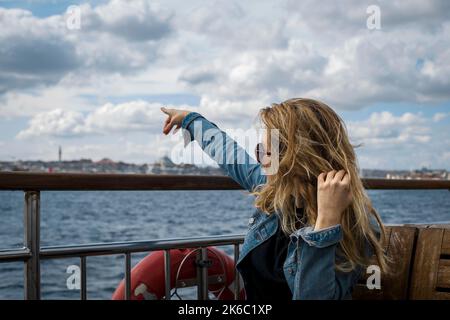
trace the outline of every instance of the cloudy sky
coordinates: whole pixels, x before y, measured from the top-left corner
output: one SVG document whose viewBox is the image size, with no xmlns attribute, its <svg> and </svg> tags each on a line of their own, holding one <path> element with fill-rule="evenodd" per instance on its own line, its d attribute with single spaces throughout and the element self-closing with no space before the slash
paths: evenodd
<svg viewBox="0 0 450 320">
<path fill-rule="evenodd" d="M 0 160 L 32 159 L 56 160 L 58 145 L 62 146 L 64 160 L 86 158 L 97 160 L 104 158 L 145 164 L 171 152 L 180 137 L 166 137 L 161 134 L 163 116 L 159 110 L 160 106 L 187 108 L 201 113 L 225 129 L 252 127 L 259 108 L 294 97 L 309 97 L 322 100 L 335 109 L 345 120 L 353 143 L 364 143 L 357 151 L 362 168 L 413 169 L 423 167 L 450 169 L 450 2 L 445 0 L 333 1 L 261 1 L 174 1 L 72 1 L 38 0 L 20 1 L 0 0 Z M 371 4 L 380 8 L 380 29 L 367 28 L 367 20 L 374 16 L 366 11 Z M 73 25 L 77 9 L 80 13 L 80 29 Z"/>
</svg>

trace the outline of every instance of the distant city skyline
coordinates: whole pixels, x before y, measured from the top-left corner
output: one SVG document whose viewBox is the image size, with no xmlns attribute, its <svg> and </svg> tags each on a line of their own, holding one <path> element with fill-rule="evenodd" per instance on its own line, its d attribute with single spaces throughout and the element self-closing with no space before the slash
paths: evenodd
<svg viewBox="0 0 450 320">
<path fill-rule="evenodd" d="M 121 163 L 129 165 L 142 166 L 151 166 L 151 165 L 169 161 L 172 162 L 172 160 L 169 156 L 165 155 L 153 161 L 149 162 L 134 162 L 119 160 L 113 160 L 107 157 L 103 157 L 96 159 L 87 158 L 69 159 L 54 159 L 50 160 L 32 159 L 24 159 L 6 160 L 0 159 L 0 164 L 5 163 L 26 163 L 33 162 L 56 163 L 84 162 L 101 163 L 112 163 L 117 164 Z M 386 169 L 378 168 L 368 168 L 360 167 L 361 172 L 362 170 L 377 171 L 377 170 L 384 171 L 396 171 L 400 172 L 427 171 L 444 170 L 450 172 L 450 170 L 443 168 L 436 168 L 423 166 L 421 167 L 413 168 L 409 169 L 405 168 L 397 169 L 384 168 Z M 174 163 L 176 165 L 191 165 L 196 166 L 200 168 L 205 167 L 212 167 L 217 168 L 219 167 L 215 162 L 211 161 L 206 164 L 193 164 L 188 162 Z M 1 164 L 0 166 L 0 172 L 2 169 Z"/>
<path fill-rule="evenodd" d="M 136 164 L 135 163 L 115 162 L 110 159 L 106 158 L 96 161 L 89 159 L 72 160 L 62 161 L 22 161 L 6 162 L 0 161 L 0 172 L 4 171 L 9 172 L 15 171 L 28 172 L 63 173 L 86 173 L 90 174 L 103 173 L 128 174 L 187 175 L 227 175 L 224 171 L 214 163 L 212 166 L 189 164 L 190 163 L 174 163 L 169 157 L 165 156 L 152 163 Z M 380 169 L 360 168 L 359 176 L 365 178 L 403 179 L 450 180 L 450 171 L 443 169 L 422 167 L 412 170 L 386 170 Z"/>
</svg>

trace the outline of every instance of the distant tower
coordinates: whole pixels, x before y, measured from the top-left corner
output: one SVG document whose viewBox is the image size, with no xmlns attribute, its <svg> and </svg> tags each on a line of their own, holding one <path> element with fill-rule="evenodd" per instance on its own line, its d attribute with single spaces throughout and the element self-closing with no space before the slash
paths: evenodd
<svg viewBox="0 0 450 320">
<path fill-rule="evenodd" d="M 62 149 L 60 145 L 59 147 L 59 151 L 58 152 L 59 158 L 59 162 L 61 162 L 62 156 Z"/>
</svg>

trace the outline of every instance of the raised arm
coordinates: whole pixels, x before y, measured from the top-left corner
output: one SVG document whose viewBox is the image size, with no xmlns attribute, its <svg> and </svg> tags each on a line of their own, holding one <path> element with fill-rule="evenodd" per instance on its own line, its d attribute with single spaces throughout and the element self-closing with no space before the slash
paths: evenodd
<svg viewBox="0 0 450 320">
<path fill-rule="evenodd" d="M 245 189 L 252 192 L 257 185 L 265 183 L 266 176 L 262 174 L 260 164 L 250 157 L 246 151 L 235 141 L 215 124 L 209 121 L 199 113 L 173 109 L 162 108 L 161 110 L 168 115 L 163 131 L 167 135 L 174 126 L 177 130 L 182 128 L 186 146 L 191 141 L 197 141 L 201 148 L 224 170 L 226 174 L 232 178 Z"/>
</svg>

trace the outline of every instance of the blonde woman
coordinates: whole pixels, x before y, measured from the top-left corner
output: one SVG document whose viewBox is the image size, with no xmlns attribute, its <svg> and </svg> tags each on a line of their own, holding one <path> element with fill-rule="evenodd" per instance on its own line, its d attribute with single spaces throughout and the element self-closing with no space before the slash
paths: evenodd
<svg viewBox="0 0 450 320">
<path fill-rule="evenodd" d="M 216 161 L 225 172 L 245 189 L 255 195 L 256 212 L 252 215 L 237 264 L 237 269 L 242 277 L 248 300 L 333 299 L 350 299 L 353 288 L 364 270 L 370 263 L 369 258 L 375 253 L 378 266 L 383 270 L 387 269 L 382 243 L 383 225 L 366 192 L 358 175 L 358 165 L 353 146 L 350 142 L 342 119 L 327 104 L 311 99 L 294 98 L 262 109 L 259 115 L 267 133 L 277 128 L 277 148 L 273 148 L 269 134 L 257 147 L 256 162 L 234 141 L 214 124 L 198 113 L 181 110 L 161 108 L 167 116 L 162 133 L 167 134 L 174 128 L 182 128 L 188 142 L 196 140 L 205 152 Z M 277 170 L 270 173 L 265 171 L 276 160 Z M 274 155 L 270 150 L 278 150 Z"/>
</svg>

